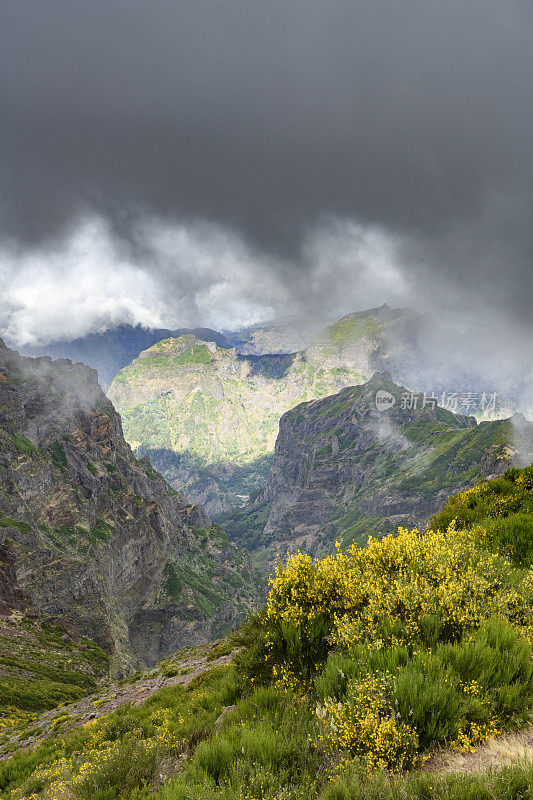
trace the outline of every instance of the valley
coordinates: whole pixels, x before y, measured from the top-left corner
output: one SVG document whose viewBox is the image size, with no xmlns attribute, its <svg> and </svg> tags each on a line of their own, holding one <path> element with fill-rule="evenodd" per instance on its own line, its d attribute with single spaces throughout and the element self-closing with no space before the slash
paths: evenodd
<svg viewBox="0 0 533 800">
<path fill-rule="evenodd" d="M 66 359 L 27 358 L 0 344 L 0 710 L 0 791 L 10 800 L 178 800 L 305 797 L 321 799 L 443 800 L 453 782 L 458 800 L 471 800 L 473 783 L 502 800 L 499 781 L 529 781 L 529 762 L 520 764 L 508 749 L 529 759 L 533 689 L 531 593 L 533 424 L 518 413 L 502 419 L 500 406 L 486 419 L 467 403 L 462 414 L 440 406 L 429 391 L 420 402 L 398 376 L 420 357 L 420 317 L 386 306 L 347 316 L 306 338 L 304 350 L 287 352 L 292 322 L 250 329 L 237 341 L 196 331 L 161 337 L 116 373 L 105 396 L 92 369 Z"/>
<path fill-rule="evenodd" d="M 328 360 L 312 359 L 305 353 L 243 356 L 234 349 L 223 349 L 190 336 L 164 340 L 145 351 L 129 366 L 120 371 L 111 384 L 107 394 L 121 414 L 125 436 L 137 453 L 147 455 L 173 485 L 180 486 L 191 499 L 204 505 L 211 515 L 219 514 L 242 501 L 239 496 L 246 496 L 264 483 L 268 473 L 281 414 L 299 402 L 326 396 L 345 386 L 362 381 L 362 373 L 355 368 L 329 365 Z"/>
</svg>

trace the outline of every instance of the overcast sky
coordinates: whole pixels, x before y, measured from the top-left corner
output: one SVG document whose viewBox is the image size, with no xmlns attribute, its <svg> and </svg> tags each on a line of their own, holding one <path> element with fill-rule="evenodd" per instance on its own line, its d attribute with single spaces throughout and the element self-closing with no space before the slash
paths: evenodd
<svg viewBox="0 0 533 800">
<path fill-rule="evenodd" d="M 0 7 L 0 282 L 0 333 L 14 344 L 75 335 L 122 321 L 152 325 L 232 327 L 279 314 L 308 313 L 333 316 L 387 301 L 474 319 L 488 330 L 495 321 L 528 342 L 533 294 L 533 5 L 530 0 L 345 0 L 141 0 L 4 0 Z"/>
</svg>

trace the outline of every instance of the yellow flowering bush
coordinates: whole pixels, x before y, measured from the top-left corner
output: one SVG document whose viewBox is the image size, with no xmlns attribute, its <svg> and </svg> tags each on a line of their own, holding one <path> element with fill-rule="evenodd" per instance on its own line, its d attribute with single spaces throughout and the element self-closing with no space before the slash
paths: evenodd
<svg viewBox="0 0 533 800">
<path fill-rule="evenodd" d="M 391 535 L 380 540 L 370 539 L 365 549 L 354 545 L 347 554 L 340 552 L 317 561 L 300 553 L 289 557 L 285 569 L 278 567 L 272 579 L 266 614 L 267 623 L 282 630 L 284 625 L 296 626 L 301 637 L 305 637 L 307 629 L 319 619 L 328 624 L 332 640 L 337 645 L 347 648 L 359 643 L 384 641 L 389 644 L 411 643 L 423 636 L 427 617 L 438 618 L 441 639 L 449 641 L 458 640 L 465 630 L 476 629 L 484 618 L 495 616 L 506 618 L 524 635 L 531 639 L 533 620 L 533 583 L 531 570 L 519 581 L 511 565 L 505 558 L 479 548 L 474 533 L 457 531 L 453 522 L 446 531 L 430 531 L 424 535 L 400 528 L 397 536 Z"/>
<path fill-rule="evenodd" d="M 352 756 L 358 756 L 366 771 L 371 772 L 377 769 L 386 769 L 396 771 L 403 771 L 416 765 L 419 761 L 418 748 L 418 738 L 415 730 L 403 721 L 390 702 L 388 687 L 383 678 L 370 675 L 350 685 L 348 693 L 344 702 L 337 701 L 332 698 L 326 698 L 323 704 L 317 704 L 316 711 L 319 729 L 318 739 L 329 752 L 336 753 L 340 749 L 348 750 Z"/>
<path fill-rule="evenodd" d="M 505 556 L 480 547 L 478 531 L 458 531 L 453 520 L 445 530 L 431 530 L 422 536 L 418 531 L 400 528 L 398 534 L 370 540 L 365 548 L 354 546 L 316 561 L 301 552 L 289 557 L 284 567 L 279 562 L 271 580 L 267 606 L 262 618 L 263 675 L 292 691 L 309 692 L 309 677 L 316 676 L 315 687 L 323 693 L 317 705 L 317 742 L 328 752 L 346 752 L 360 759 L 366 771 L 375 769 L 404 770 L 416 764 L 435 743 L 454 744 L 464 751 L 514 720 L 524 719 L 533 704 L 533 668 L 531 664 L 531 642 L 533 630 L 533 570 L 517 570 Z M 346 656 L 332 658 L 331 649 Z M 350 671 L 344 675 L 341 664 Z"/>
</svg>

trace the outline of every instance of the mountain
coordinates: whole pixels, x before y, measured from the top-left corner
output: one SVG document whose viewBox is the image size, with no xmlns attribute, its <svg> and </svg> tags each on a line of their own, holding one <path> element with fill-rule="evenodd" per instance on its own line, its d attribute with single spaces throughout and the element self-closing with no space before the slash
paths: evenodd
<svg viewBox="0 0 533 800">
<path fill-rule="evenodd" d="M 186 649 L 120 681 L 101 680 L 95 688 L 74 644 L 45 622 L 23 618 L 18 629 L 27 659 L 36 657 L 27 640 L 37 638 L 46 661 L 32 665 L 37 676 L 58 674 L 50 665 L 55 659 L 62 664 L 62 686 L 56 688 L 57 709 L 41 701 L 42 676 L 15 683 L 7 708 L 4 689 L 11 687 L 2 650 L 0 686 L 0 789 L 5 800 L 133 800 L 240 800 L 244 798 L 338 800 L 380 798 L 384 800 L 531 800 L 533 676 L 531 633 L 533 621 L 533 527 L 533 467 L 509 471 L 450 499 L 423 534 L 413 529 L 317 561 L 300 552 L 281 565 L 272 579 L 267 607 L 224 641 Z M 0 629 L 0 639 L 13 623 L 13 614 Z"/>
<path fill-rule="evenodd" d="M 357 370 L 325 365 L 319 360 L 313 362 L 304 351 L 300 353 L 256 356 L 239 354 L 235 349 L 224 349 L 191 336 L 182 336 L 161 341 L 147 350 L 117 374 L 108 391 L 109 397 L 121 413 L 126 439 L 139 454 L 147 454 L 173 485 L 182 486 L 189 497 L 205 505 L 210 514 L 215 514 L 241 503 L 250 493 L 266 482 L 281 415 L 297 403 L 327 395 L 345 386 L 362 381 L 362 376 Z"/>
<path fill-rule="evenodd" d="M 529 354 L 525 360 L 514 351 L 510 352 L 508 358 L 497 363 L 494 357 L 494 343 L 486 337 L 481 339 L 474 330 L 463 332 L 443 325 L 429 313 L 422 314 L 408 308 L 391 308 L 386 304 L 376 308 L 348 314 L 320 332 L 306 350 L 308 358 L 333 366 L 357 368 L 369 379 L 376 371 L 389 371 L 394 380 L 416 391 L 437 394 L 451 411 L 462 412 L 457 396 L 470 391 L 472 403 L 462 409 L 481 418 L 487 416 L 481 407 L 481 397 L 492 398 L 490 412 L 493 417 L 507 416 L 531 402 L 533 381 Z"/>
<path fill-rule="evenodd" d="M 124 439 L 119 415 L 100 389 L 95 370 L 64 360 L 23 358 L 0 342 L 0 596 L 6 610 L 19 609 L 46 615 L 88 637 L 112 655 L 112 665 L 117 671 L 135 663 L 150 664 L 180 646 L 208 641 L 235 623 L 254 597 L 253 575 L 248 555 L 229 543 L 222 530 L 211 524 L 203 508 L 189 504 L 180 493 L 170 487 L 146 460 L 138 461 Z"/>
<path fill-rule="evenodd" d="M 321 328 L 321 324 L 313 318 L 284 317 L 246 327 L 237 331 L 223 331 L 229 345 L 241 353 L 251 355 L 260 355 L 282 353 L 292 353 L 303 350 L 313 341 Z"/>
<path fill-rule="evenodd" d="M 101 385 L 106 388 L 120 369 L 128 364 L 144 350 L 161 340 L 173 336 L 192 334 L 205 341 L 212 341 L 221 347 L 230 347 L 223 334 L 208 328 L 185 328 L 176 330 L 160 329 L 150 329 L 140 326 L 121 325 L 116 328 L 99 333 L 90 333 L 74 340 L 54 341 L 42 346 L 25 348 L 25 354 L 32 356 L 41 356 L 46 355 L 56 358 L 66 358 L 75 362 L 81 362 L 97 370 Z"/>
<path fill-rule="evenodd" d="M 264 486 L 268 477 L 280 416 L 299 402 L 321 398 L 347 386 L 362 383 L 377 371 L 390 371 L 393 379 L 413 389 L 437 395 L 442 405 L 455 412 L 483 416 L 509 416 L 516 409 L 521 385 L 518 378 L 509 382 L 515 393 L 504 393 L 472 366 L 464 366 L 468 347 L 459 334 L 440 328 L 429 316 L 384 306 L 350 314 L 317 333 L 310 321 L 301 337 L 296 336 L 299 320 L 281 320 L 226 336 L 236 347 L 225 349 L 191 337 L 174 337 L 156 343 L 116 375 L 107 393 L 122 414 L 126 439 L 139 454 L 147 454 L 173 486 L 183 487 L 192 501 L 203 504 L 214 517 L 244 503 L 250 495 Z M 296 352 L 264 354 L 265 348 L 280 349 L 306 341 L 309 346 Z M 481 354 L 470 353 L 470 359 L 483 365 Z M 237 348 L 253 350 L 263 355 L 241 354 Z"/>
<path fill-rule="evenodd" d="M 273 463 L 266 488 L 241 509 L 220 519 L 232 539 L 251 550 L 259 564 L 271 563 L 276 553 L 302 551 L 319 555 L 328 552 L 337 538 L 345 547 L 353 540 L 364 542 L 369 534 L 389 533 L 400 525 L 423 527 L 429 516 L 453 493 L 472 485 L 485 475 L 500 472 L 512 462 L 529 463 L 533 458 L 533 426 L 519 414 L 510 419 L 477 423 L 474 417 L 457 415 L 436 405 L 433 399 L 413 406 L 413 393 L 394 383 L 389 373 L 376 373 L 365 385 L 346 388 L 332 396 L 298 405 L 281 417 Z"/>
</svg>

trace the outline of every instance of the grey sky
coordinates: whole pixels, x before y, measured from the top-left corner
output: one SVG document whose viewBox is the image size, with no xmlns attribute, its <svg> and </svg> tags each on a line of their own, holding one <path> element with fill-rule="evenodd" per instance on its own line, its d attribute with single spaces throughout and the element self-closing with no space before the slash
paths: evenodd
<svg viewBox="0 0 533 800">
<path fill-rule="evenodd" d="M 333 241 L 331 232 L 355 225 L 399 239 L 399 265 L 407 283 L 418 288 L 404 299 L 423 302 L 432 297 L 419 286 L 434 284 L 437 307 L 453 291 L 464 308 L 499 308 L 502 315 L 527 327 L 532 300 L 533 226 L 533 4 L 528 0 L 386 0 L 256 0 L 82 0 L 4 0 L 0 10 L 0 138 L 0 232 L 3 242 L 3 280 L 23 275 L 29 256 L 49 257 L 46 266 L 52 272 L 72 228 L 98 218 L 117 248 L 127 247 L 129 255 L 174 303 L 191 295 L 181 253 L 158 260 L 146 233 L 147 219 L 158 225 L 200 227 L 230 238 L 254 262 L 252 272 L 274 289 L 253 312 L 254 278 L 243 297 L 251 306 L 241 317 L 290 311 L 290 295 L 312 310 L 323 301 L 308 284 L 317 263 L 308 254 L 326 229 L 331 258 L 347 241 Z M 343 287 L 333 287 L 329 305 L 342 311 Z M 357 291 L 358 269 L 354 271 L 349 303 L 366 294 Z M 180 324 L 217 322 L 211 319 L 163 320 Z M 7 299 L 12 308 L 25 301 L 20 293 Z M 382 300 L 396 300 L 384 285 Z"/>
</svg>

